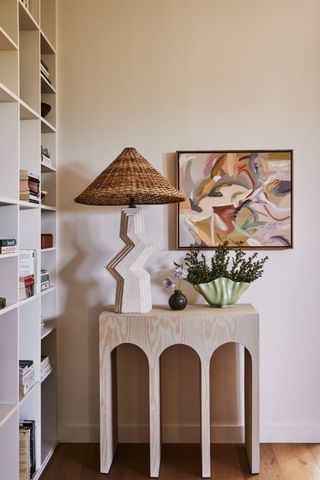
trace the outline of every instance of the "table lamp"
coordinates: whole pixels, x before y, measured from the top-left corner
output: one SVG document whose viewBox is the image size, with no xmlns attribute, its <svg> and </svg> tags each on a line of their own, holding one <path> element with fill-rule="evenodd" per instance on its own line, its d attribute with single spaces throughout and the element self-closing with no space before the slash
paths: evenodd
<svg viewBox="0 0 320 480">
<path fill-rule="evenodd" d="M 115 311 L 119 313 L 139 313 L 151 311 L 152 307 L 150 280 L 150 276 L 143 266 L 145 262 L 156 247 L 155 243 L 145 237 L 143 210 L 135 205 L 163 204 L 180 202 L 184 200 L 183 195 L 175 188 L 134 148 L 125 148 L 122 152 L 74 201 L 81 204 L 103 206 L 129 205 L 121 210 L 120 238 L 126 243 L 124 247 L 106 267 L 115 278 L 117 283 L 116 288 Z"/>
</svg>

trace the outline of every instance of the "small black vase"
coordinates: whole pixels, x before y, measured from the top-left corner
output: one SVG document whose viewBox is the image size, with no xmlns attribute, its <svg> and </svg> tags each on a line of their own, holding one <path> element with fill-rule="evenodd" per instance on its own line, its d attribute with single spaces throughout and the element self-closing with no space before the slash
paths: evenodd
<svg viewBox="0 0 320 480">
<path fill-rule="evenodd" d="M 175 290 L 173 294 L 170 297 L 168 302 L 171 309 L 174 310 L 182 310 L 186 307 L 187 303 L 187 299 L 185 295 L 180 291 L 182 290 Z"/>
</svg>

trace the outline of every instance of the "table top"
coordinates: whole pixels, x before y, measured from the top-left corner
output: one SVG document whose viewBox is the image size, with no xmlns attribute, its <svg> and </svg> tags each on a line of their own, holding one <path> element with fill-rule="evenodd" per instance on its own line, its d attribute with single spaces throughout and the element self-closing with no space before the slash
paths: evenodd
<svg viewBox="0 0 320 480">
<path fill-rule="evenodd" d="M 244 315 L 257 315 L 258 313 L 251 304 L 236 304 L 232 306 L 223 308 L 215 308 L 208 305 L 201 305 L 199 304 L 189 305 L 183 310 L 171 310 L 167 303 L 160 305 L 154 305 L 150 312 L 140 313 L 116 313 L 114 310 L 114 305 L 108 305 L 103 308 L 102 314 L 118 316 L 133 317 L 164 317 L 162 316 L 171 317 L 177 317 L 181 316 L 186 317 L 195 315 L 196 316 L 202 316 L 206 317 L 210 316 L 221 317 L 226 317 Z"/>
</svg>

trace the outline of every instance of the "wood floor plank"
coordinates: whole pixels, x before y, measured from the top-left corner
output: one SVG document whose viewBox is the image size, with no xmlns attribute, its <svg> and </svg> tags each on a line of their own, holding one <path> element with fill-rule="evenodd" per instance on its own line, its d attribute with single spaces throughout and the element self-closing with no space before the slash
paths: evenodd
<svg viewBox="0 0 320 480">
<path fill-rule="evenodd" d="M 311 452 L 315 461 L 319 468 L 320 468 L 320 443 L 318 444 L 307 444 L 307 445 Z"/>
<path fill-rule="evenodd" d="M 212 477 L 221 480 L 244 480 L 236 445 L 211 445 L 211 453 L 212 473 Z"/>
<path fill-rule="evenodd" d="M 253 479 L 251 478 L 262 480 L 284 480 L 283 471 L 282 473 L 281 467 L 273 451 L 271 444 L 265 444 L 261 445 L 261 449 L 260 471 L 259 475 L 252 476 L 250 472 L 250 468 L 249 463 L 247 457 L 245 446 L 241 445 L 237 445 L 237 450 L 242 471 L 244 480 Z"/>
<path fill-rule="evenodd" d="M 259 475 L 251 476 L 246 455 L 245 447 L 241 445 L 211 445 L 212 480 L 320 480 L 320 445 L 308 444 L 263 444 L 261 448 L 261 470 Z M 140 444 L 120 445 L 116 453 L 114 461 L 108 476 L 99 473 L 99 444 L 60 444 L 40 480 L 145 480 L 149 478 L 149 445 Z M 160 480 L 196 480 L 201 478 L 201 451 L 199 445 L 162 445 L 162 459 L 160 473 Z"/>
<path fill-rule="evenodd" d="M 320 469 L 316 462 L 312 453 L 306 444 L 273 444 L 272 448 L 279 463 L 284 476 L 284 480 L 320 480 Z"/>
</svg>

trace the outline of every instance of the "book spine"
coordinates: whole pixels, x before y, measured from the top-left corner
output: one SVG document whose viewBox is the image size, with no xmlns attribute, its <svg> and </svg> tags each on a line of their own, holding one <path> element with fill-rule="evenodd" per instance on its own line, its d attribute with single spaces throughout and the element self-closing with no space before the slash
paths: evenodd
<svg viewBox="0 0 320 480">
<path fill-rule="evenodd" d="M 0 247 L 0 254 L 5 254 L 16 253 L 17 251 L 17 247 L 15 246 L 2 246 L 4 247 Z"/>
<path fill-rule="evenodd" d="M 0 245 L 1 247 L 16 246 L 17 242 L 16 243 L 16 239 L 0 239 Z"/>
</svg>

